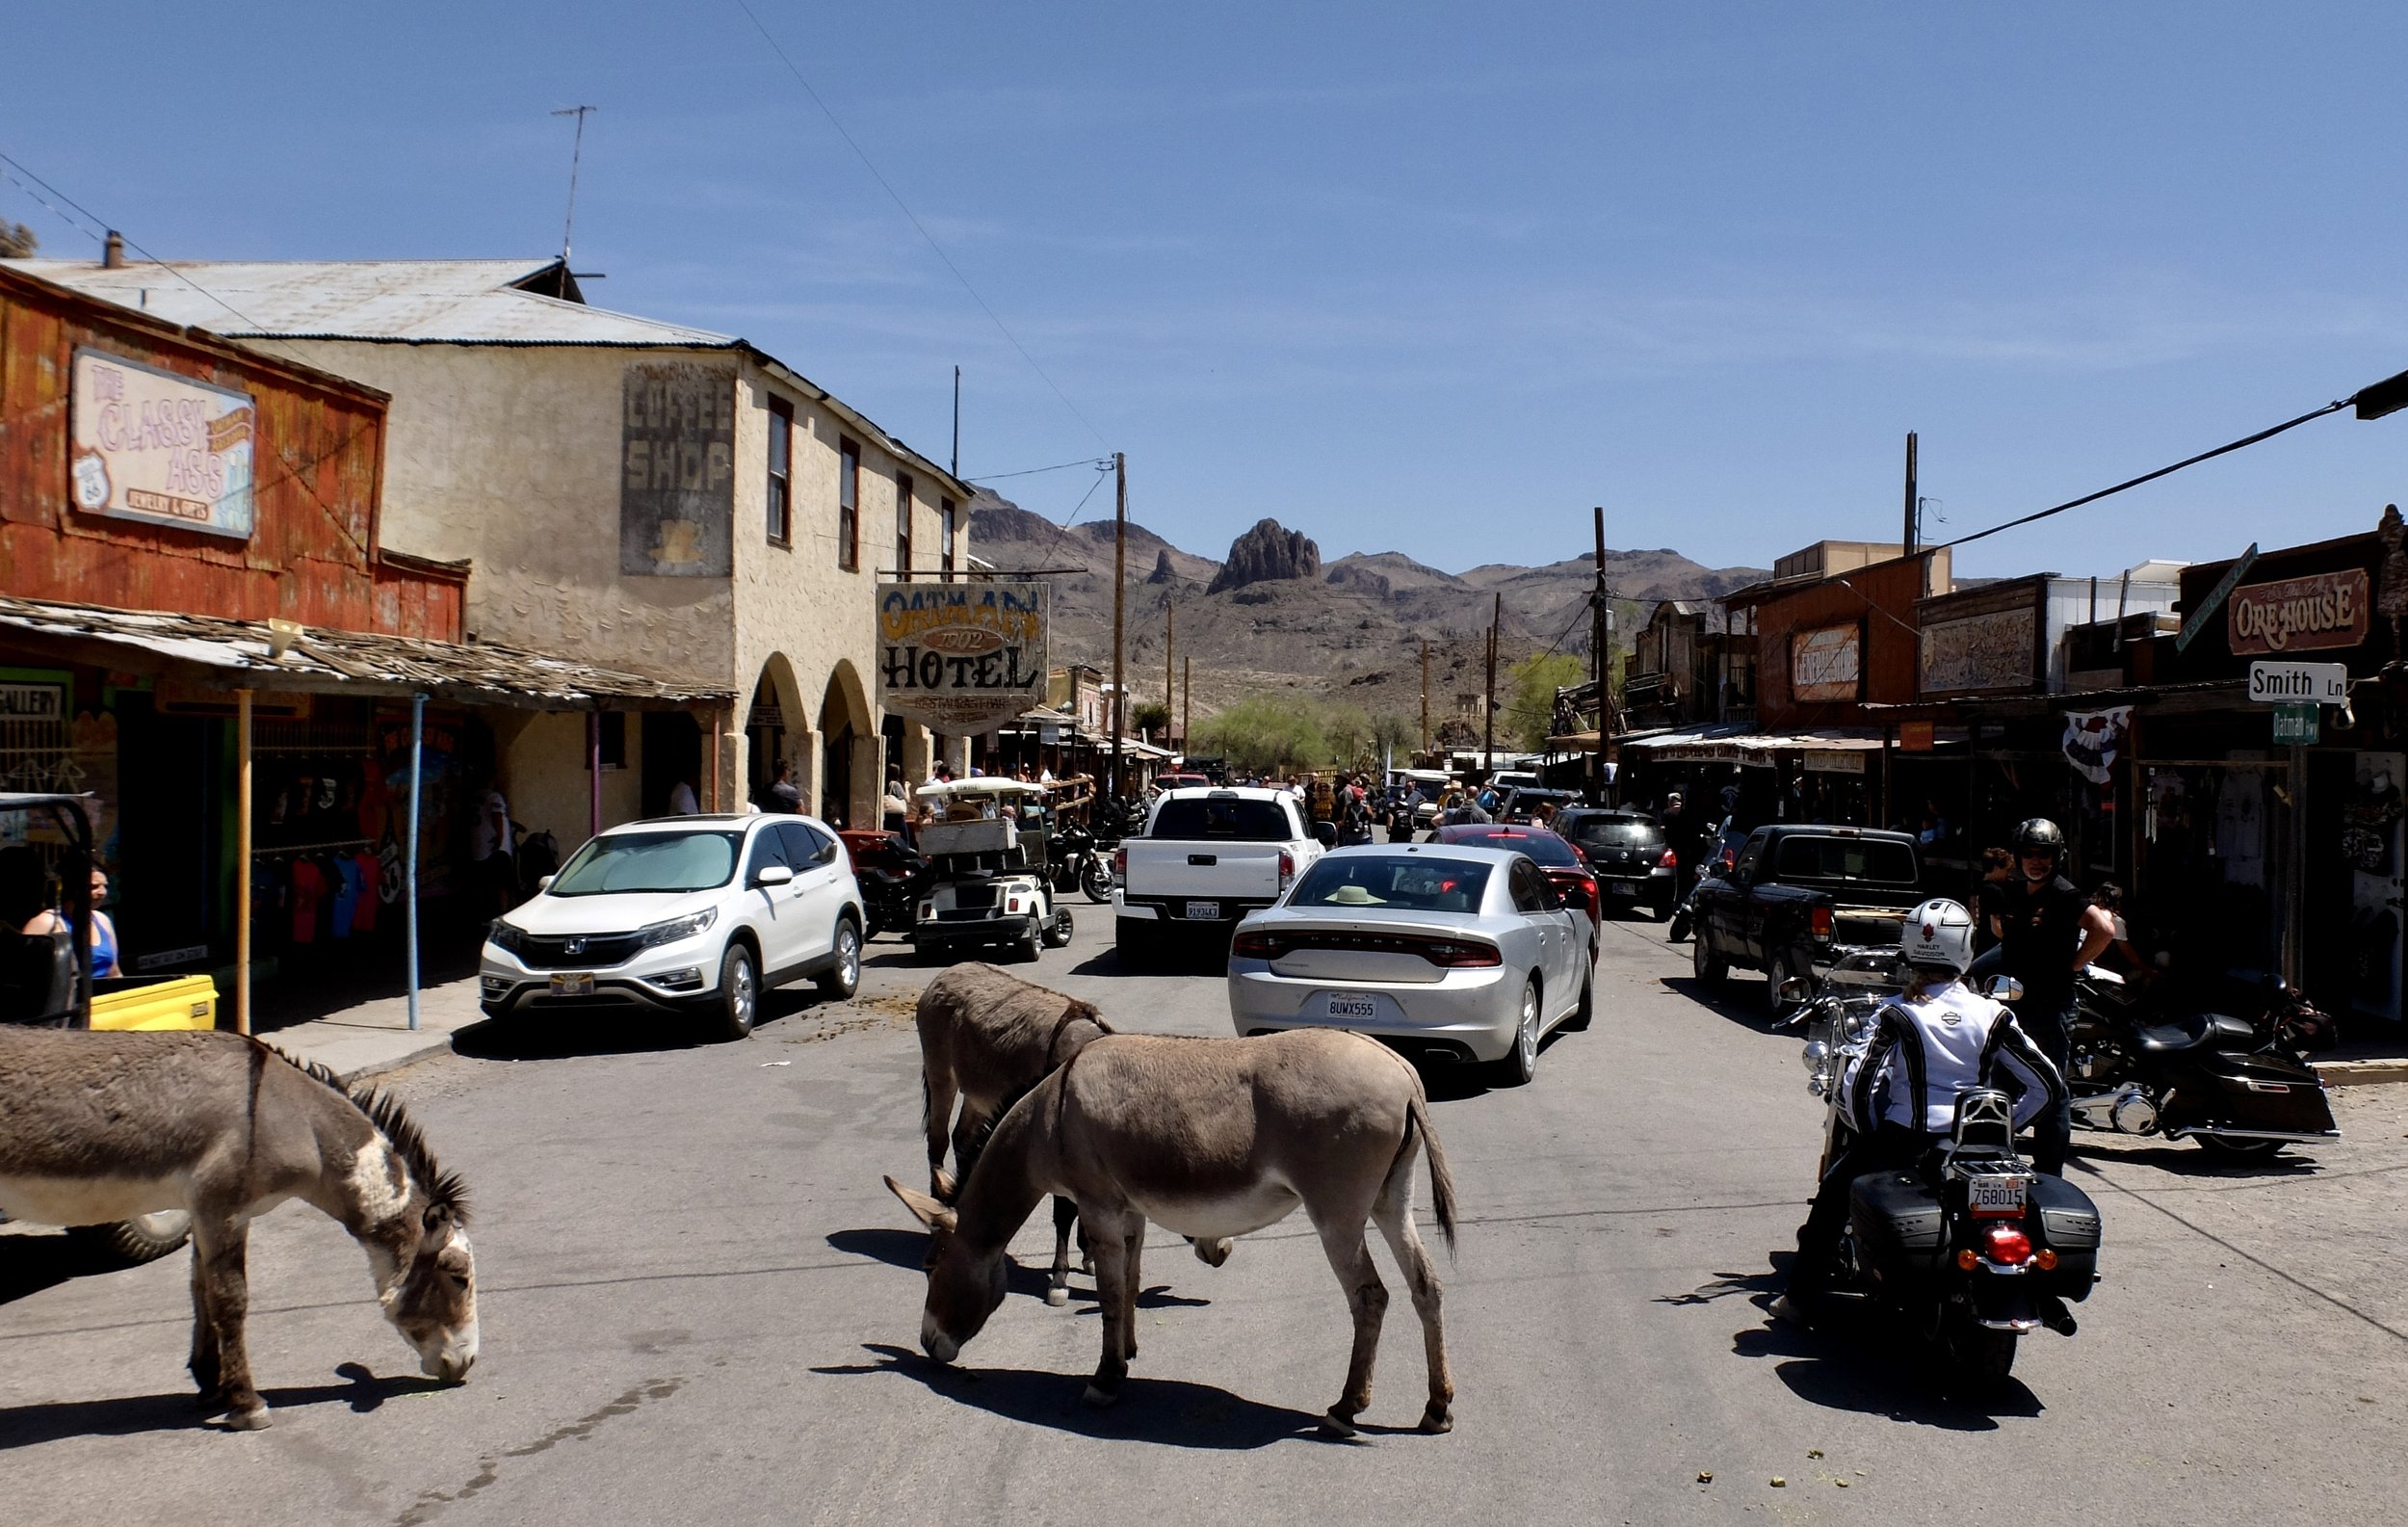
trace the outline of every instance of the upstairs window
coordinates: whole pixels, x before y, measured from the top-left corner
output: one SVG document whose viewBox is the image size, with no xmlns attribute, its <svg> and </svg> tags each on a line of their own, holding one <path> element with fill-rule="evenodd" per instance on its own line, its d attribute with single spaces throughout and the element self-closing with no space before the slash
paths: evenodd
<svg viewBox="0 0 2408 1527">
<path fill-rule="evenodd" d="M 840 445 L 840 467 L 838 490 L 837 564 L 841 570 L 856 571 L 859 565 L 859 504 L 860 446 L 850 438 L 842 438 Z"/>
<path fill-rule="evenodd" d="M 956 526 L 957 505 L 950 498 L 941 498 L 940 503 L 940 568 L 944 581 L 952 582 L 956 566 Z"/>
<path fill-rule="evenodd" d="M 898 576 L 904 582 L 910 581 L 913 548 L 914 484 L 910 476 L 899 472 L 896 477 L 895 566 Z"/>
<path fill-rule="evenodd" d="M 791 544 L 792 525 L 791 467 L 794 414 L 792 404 L 772 396 L 769 404 L 769 437 L 767 457 L 766 526 L 769 543 L 783 546 Z"/>
</svg>

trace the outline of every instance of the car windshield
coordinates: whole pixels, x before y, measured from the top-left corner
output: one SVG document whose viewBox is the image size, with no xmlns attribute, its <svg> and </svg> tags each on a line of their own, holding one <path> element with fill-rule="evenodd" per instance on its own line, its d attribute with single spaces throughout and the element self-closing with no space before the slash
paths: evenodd
<svg viewBox="0 0 2408 1527">
<path fill-rule="evenodd" d="M 1815 880 L 1880 882 L 1910 886 L 1917 883 L 1915 857 L 1908 844 L 1886 840 L 1793 835 L 1781 844 L 1777 868 L 1779 877 L 1787 882 Z"/>
<path fill-rule="evenodd" d="M 1540 866 L 1578 867 L 1580 860 L 1567 842 L 1554 833 L 1498 829 L 1464 832 L 1450 829 L 1445 838 L 1446 842 L 1501 849 L 1525 854 Z"/>
<path fill-rule="evenodd" d="M 617 833 L 592 838 L 573 856 L 548 888 L 548 895 L 564 896 L 697 891 L 725 884 L 733 874 L 742 839 L 741 832 L 672 831 Z"/>
<path fill-rule="evenodd" d="M 1281 842 L 1292 837 L 1287 812 L 1277 802 L 1234 798 L 1205 797 L 1168 800 L 1161 804 L 1149 836 L 1173 840 L 1225 840 Z"/>
<path fill-rule="evenodd" d="M 1323 907 L 1346 908 L 1383 907 L 1411 910 L 1475 912 L 1480 906 L 1492 866 L 1482 861 L 1418 855 L 1348 855 L 1322 857 L 1299 882 L 1287 904 L 1290 908 Z"/>
</svg>

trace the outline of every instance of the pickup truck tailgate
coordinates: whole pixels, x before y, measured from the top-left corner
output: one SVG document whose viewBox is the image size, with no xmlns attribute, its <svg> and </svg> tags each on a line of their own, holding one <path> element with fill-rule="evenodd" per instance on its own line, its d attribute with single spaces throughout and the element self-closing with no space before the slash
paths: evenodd
<svg viewBox="0 0 2408 1527">
<path fill-rule="evenodd" d="M 1128 856 L 1125 893 L 1132 898 L 1238 898 L 1266 902 L 1280 894 L 1278 859 L 1284 849 L 1281 844 L 1244 841 L 1201 841 L 1136 838 L 1125 841 Z"/>
</svg>

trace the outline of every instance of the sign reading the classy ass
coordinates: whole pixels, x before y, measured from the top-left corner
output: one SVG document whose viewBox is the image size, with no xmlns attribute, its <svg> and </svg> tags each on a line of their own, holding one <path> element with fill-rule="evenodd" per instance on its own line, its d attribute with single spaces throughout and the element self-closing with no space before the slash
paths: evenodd
<svg viewBox="0 0 2408 1527">
<path fill-rule="evenodd" d="M 2279 653 L 2357 645 L 2367 638 L 2370 624 L 2369 573 L 2361 567 L 2245 587 L 2234 591 L 2228 605 L 2228 634 L 2231 650 L 2236 654 Z"/>
<path fill-rule="evenodd" d="M 1046 634 L 1050 586 L 1040 582 L 982 582 L 974 584 L 881 583 L 877 590 L 879 702 L 888 712 L 920 722 L 936 732 L 956 736 L 981 734 L 1008 724 L 1045 699 L 1047 675 Z"/>
<path fill-rule="evenodd" d="M 254 403 L 250 396 L 81 346 L 72 356 L 70 493 L 78 508 L 93 514 L 168 525 L 247 541 L 252 534 L 254 518 L 253 469 Z"/>
</svg>

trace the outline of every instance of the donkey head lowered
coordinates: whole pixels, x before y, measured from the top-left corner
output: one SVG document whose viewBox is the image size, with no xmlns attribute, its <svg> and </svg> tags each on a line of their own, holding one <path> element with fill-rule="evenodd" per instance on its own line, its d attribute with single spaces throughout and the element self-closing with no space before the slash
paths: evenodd
<svg viewBox="0 0 2408 1527">
<path fill-rule="evenodd" d="M 466 1228 L 469 1217 L 464 1189 L 458 1175 L 441 1170 L 433 1161 L 417 1128 L 389 1093 L 346 1093 L 375 1129 L 358 1147 L 336 1210 L 368 1252 L 381 1309 L 419 1356 L 424 1374 L 452 1382 L 462 1381 L 478 1357 L 479 1340 L 473 1249 Z"/>
<path fill-rule="evenodd" d="M 951 1363 L 964 1345 L 976 1336 L 1007 1297 L 1008 1275 L 1003 1244 L 975 1249 L 960 1233 L 956 1209 L 938 1198 L 907 1187 L 887 1176 L 884 1183 L 932 1233 L 927 1263 L 929 1285 L 921 1337 L 923 1349 L 938 1363 Z"/>
</svg>

